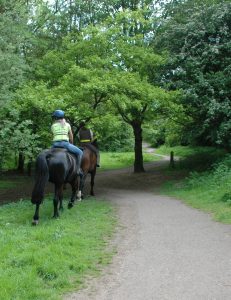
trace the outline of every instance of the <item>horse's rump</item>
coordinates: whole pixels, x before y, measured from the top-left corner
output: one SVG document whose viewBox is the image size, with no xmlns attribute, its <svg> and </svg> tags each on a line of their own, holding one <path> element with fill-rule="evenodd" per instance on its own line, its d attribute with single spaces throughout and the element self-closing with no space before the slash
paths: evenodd
<svg viewBox="0 0 231 300">
<path fill-rule="evenodd" d="M 51 148 L 49 154 L 47 157 L 47 159 L 49 170 L 49 181 L 53 183 L 64 183 L 72 181 L 77 175 L 77 168 L 75 155 L 67 151 L 66 149 L 62 148 Z"/>
<path fill-rule="evenodd" d="M 36 161 L 36 178 L 40 177 L 44 175 L 44 173 L 48 173 L 48 180 L 53 183 L 59 183 L 70 182 L 73 177 L 77 176 L 77 171 L 76 160 L 75 155 L 69 152 L 63 148 L 53 148 L 47 149 L 42 151 L 39 155 Z"/>
</svg>

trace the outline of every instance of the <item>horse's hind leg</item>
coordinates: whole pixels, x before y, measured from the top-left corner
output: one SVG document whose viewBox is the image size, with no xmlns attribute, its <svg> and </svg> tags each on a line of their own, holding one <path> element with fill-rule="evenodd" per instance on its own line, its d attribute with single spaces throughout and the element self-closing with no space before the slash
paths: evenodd
<svg viewBox="0 0 231 300">
<path fill-rule="evenodd" d="M 71 198 L 68 204 L 68 208 L 72 208 L 76 199 L 76 193 L 78 189 L 78 179 L 76 176 L 76 179 L 71 182 L 72 192 Z"/>
<path fill-rule="evenodd" d="M 88 174 L 83 174 L 83 176 L 80 176 L 80 184 L 79 193 L 81 198 L 83 199 L 84 198 L 83 195 L 84 197 L 83 191 L 85 183 L 85 182 L 87 175 Z"/>
<path fill-rule="evenodd" d="M 39 221 L 39 210 L 40 204 L 36 204 L 35 214 L 34 214 L 32 222 L 32 225 L 37 225 Z"/>
<path fill-rule="evenodd" d="M 60 203 L 62 208 L 63 189 L 63 185 L 62 184 L 60 185 L 55 185 L 55 195 L 53 200 L 54 208 L 54 213 L 53 218 L 58 218 L 59 216 L 59 205 Z"/>
<path fill-rule="evenodd" d="M 91 174 L 91 189 L 90 193 L 93 197 L 95 195 L 94 192 L 94 177 L 95 179 L 96 170 L 94 170 Z"/>
<path fill-rule="evenodd" d="M 64 210 L 63 205 L 63 185 L 62 188 L 61 192 L 59 196 L 59 211 L 63 211 Z"/>
</svg>

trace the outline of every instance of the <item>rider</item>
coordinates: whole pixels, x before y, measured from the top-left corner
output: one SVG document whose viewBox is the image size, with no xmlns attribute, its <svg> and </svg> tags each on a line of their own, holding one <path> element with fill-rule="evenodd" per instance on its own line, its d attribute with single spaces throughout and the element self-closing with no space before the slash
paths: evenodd
<svg viewBox="0 0 231 300">
<path fill-rule="evenodd" d="M 92 130 L 87 128 L 85 123 L 86 122 L 82 121 L 79 126 L 80 128 L 78 132 L 78 137 L 80 142 L 80 146 L 84 147 L 85 146 L 87 145 L 96 155 L 97 159 L 97 163 L 96 166 L 99 167 L 100 167 L 100 157 L 99 150 L 96 146 L 92 145 L 93 140 L 95 142 L 96 142 L 96 138 L 95 140 Z"/>
<path fill-rule="evenodd" d="M 51 130 L 53 134 L 53 143 L 52 147 L 55 148 L 64 148 L 71 152 L 71 153 L 75 154 L 77 161 L 77 173 L 81 176 L 82 172 L 80 168 L 81 164 L 81 161 L 83 153 L 81 149 L 80 149 L 74 145 L 73 144 L 73 135 L 71 127 L 69 123 L 64 119 L 65 113 L 61 110 L 55 110 L 52 115 L 52 117 L 54 121 L 51 127 Z"/>
</svg>

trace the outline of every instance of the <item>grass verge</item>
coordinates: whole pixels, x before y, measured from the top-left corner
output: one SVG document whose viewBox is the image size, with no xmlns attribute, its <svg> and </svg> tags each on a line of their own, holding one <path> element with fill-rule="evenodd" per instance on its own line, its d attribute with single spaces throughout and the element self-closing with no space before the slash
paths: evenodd
<svg viewBox="0 0 231 300">
<path fill-rule="evenodd" d="M 165 184 L 161 189 L 161 193 L 167 194 L 174 197 L 182 200 L 189 205 L 195 208 L 201 209 L 201 210 L 212 213 L 214 219 L 223 223 L 231 224 L 231 155 L 227 155 L 227 156 L 218 162 L 214 164 L 209 170 L 202 172 L 198 172 L 194 171 L 189 173 L 188 177 L 181 181 L 172 181 Z"/>
<path fill-rule="evenodd" d="M 184 157 L 194 156 L 198 154 L 201 155 L 205 154 L 208 155 L 213 155 L 215 152 L 216 154 L 217 155 L 221 155 L 225 152 L 224 151 L 223 149 L 219 149 L 212 147 L 204 147 L 194 146 L 196 147 L 188 146 L 181 146 L 169 147 L 165 145 L 164 145 L 156 149 L 155 153 L 165 155 L 169 155 L 171 151 L 173 151 L 175 155 L 181 157 L 186 158 Z"/>
<path fill-rule="evenodd" d="M 27 201 L 9 204 L 0 207 L 0 239 L 1 243 L 0 262 L 0 291 L 1 299 L 42 299 L 61 299 L 61 295 L 68 291 L 79 288 L 84 282 L 84 278 L 88 275 L 97 275 L 102 267 L 109 263 L 113 254 L 113 250 L 108 250 L 107 245 L 109 239 L 115 230 L 116 222 L 114 211 L 110 204 L 105 201 L 97 201 L 91 198 L 80 203 L 70 210 L 66 209 L 59 219 L 51 219 L 53 208 L 53 204 L 51 199 L 47 199 L 41 207 L 41 215 L 40 224 L 36 227 L 31 227 L 31 221 L 34 211 L 34 207 Z"/>
<path fill-rule="evenodd" d="M 5 189 L 13 188 L 18 184 L 14 182 L 9 180 L 0 180 L 0 190 Z"/>
<path fill-rule="evenodd" d="M 175 164 L 175 171 L 177 170 L 181 172 L 182 170 L 190 172 L 191 171 L 204 171 L 209 169 L 215 163 L 222 160 L 227 155 L 226 150 L 213 147 L 198 147 L 182 146 L 170 147 L 162 146 L 156 150 L 156 153 L 165 155 L 173 151 L 175 156 L 176 156 L 180 159 Z"/>
<path fill-rule="evenodd" d="M 101 166 L 100 170 L 104 170 L 117 169 L 128 167 L 133 165 L 134 163 L 134 152 L 102 152 L 101 155 Z M 157 160 L 160 160 L 160 158 L 150 153 L 144 153 L 143 156 L 144 162 L 149 162 Z"/>
</svg>

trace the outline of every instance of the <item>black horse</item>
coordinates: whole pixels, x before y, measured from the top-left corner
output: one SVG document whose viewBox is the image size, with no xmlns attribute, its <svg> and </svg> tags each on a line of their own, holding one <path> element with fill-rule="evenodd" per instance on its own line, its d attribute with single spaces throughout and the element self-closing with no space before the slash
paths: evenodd
<svg viewBox="0 0 231 300">
<path fill-rule="evenodd" d="M 63 187 L 65 183 L 70 183 L 72 188 L 72 193 L 70 201 L 68 205 L 69 208 L 72 207 L 75 200 L 79 185 L 78 180 L 77 168 L 75 155 L 70 153 L 66 149 L 60 148 L 54 148 L 42 151 L 38 156 L 36 162 L 36 179 L 32 194 L 31 202 L 36 205 L 35 214 L 34 213 L 32 224 L 38 224 L 39 216 L 39 207 L 43 200 L 44 196 L 44 192 L 45 186 L 48 181 L 54 183 L 55 187 L 55 194 L 53 202 L 54 206 L 54 218 L 57 218 L 59 215 L 59 210 L 63 209 L 62 201 L 63 197 Z"/>
</svg>

